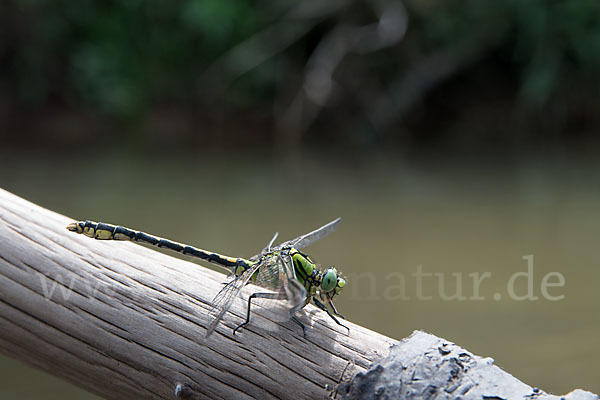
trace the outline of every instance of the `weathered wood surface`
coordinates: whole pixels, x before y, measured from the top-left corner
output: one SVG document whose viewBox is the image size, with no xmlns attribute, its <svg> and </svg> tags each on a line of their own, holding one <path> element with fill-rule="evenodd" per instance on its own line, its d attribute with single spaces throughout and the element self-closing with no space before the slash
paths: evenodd
<svg viewBox="0 0 600 400">
<path fill-rule="evenodd" d="M 473 354 L 463 348 L 436 336 L 417 330 L 409 337 L 394 345 L 387 357 L 374 364 L 366 373 L 358 373 L 351 382 L 343 382 L 338 392 L 342 399 L 381 400 L 416 399 L 455 400 L 518 400 L 598 400 L 598 395 L 582 390 L 575 390 L 564 396 L 558 396 L 549 394 L 538 388 L 534 388 L 520 381 L 494 364 L 494 359 L 484 358 Z"/>
<path fill-rule="evenodd" d="M 310 306 L 306 308 L 307 339 L 303 338 L 298 326 L 291 322 L 284 324 L 275 332 L 267 329 L 269 312 L 257 306 L 250 325 L 234 336 L 231 329 L 244 320 L 246 302 L 238 299 L 212 337 L 204 338 L 208 320 L 209 303 L 225 281 L 225 275 L 132 243 L 96 241 L 67 231 L 65 226 L 74 220 L 42 208 L 0 189 L 0 352 L 58 376 L 108 399 L 241 398 L 277 398 L 312 399 L 327 398 L 350 361 L 358 371 L 364 371 L 375 360 L 387 354 L 394 340 L 348 322 L 350 333 L 334 324 L 326 314 Z M 245 299 L 253 288 L 246 288 L 244 292 Z"/>
</svg>

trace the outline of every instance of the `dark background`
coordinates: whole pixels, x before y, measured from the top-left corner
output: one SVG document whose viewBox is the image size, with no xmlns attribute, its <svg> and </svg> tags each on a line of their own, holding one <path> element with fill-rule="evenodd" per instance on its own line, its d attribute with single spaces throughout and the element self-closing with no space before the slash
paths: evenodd
<svg viewBox="0 0 600 400">
<path fill-rule="evenodd" d="M 118 223 L 227 254 L 245 256 L 254 255 L 277 229 L 285 240 L 342 215 L 344 222 L 337 233 L 309 249 L 322 264 L 334 264 L 349 277 L 349 287 L 335 302 L 348 319 L 400 340 L 419 328 L 447 338 L 479 354 L 494 357 L 497 364 L 532 386 L 562 394 L 579 386 L 599 393 L 596 340 L 600 333 L 598 253 L 598 180 L 600 73 L 600 3 L 593 1 L 480 0 L 466 1 L 247 1 L 243 0 L 123 1 L 12 0 L 0 3 L 0 186 L 39 204 L 75 218 Z M 0 394 L 25 398 L 82 398 L 76 389 L 2 357 Z M 566 296 L 561 300 L 516 301 L 507 295 L 507 283 L 513 274 L 527 269 L 523 256 L 534 254 L 536 296 L 546 273 L 561 272 L 566 285 L 550 292 Z M 445 301 L 438 296 L 439 283 L 433 278 L 424 285 L 432 301 L 417 300 L 411 275 L 420 264 L 426 272 L 443 273 L 447 293 L 458 290 L 453 273 L 463 273 L 466 296 L 472 295 L 468 273 L 492 273 L 480 291 L 485 300 Z M 385 297 L 398 271 L 407 277 L 407 300 Z"/>
</svg>

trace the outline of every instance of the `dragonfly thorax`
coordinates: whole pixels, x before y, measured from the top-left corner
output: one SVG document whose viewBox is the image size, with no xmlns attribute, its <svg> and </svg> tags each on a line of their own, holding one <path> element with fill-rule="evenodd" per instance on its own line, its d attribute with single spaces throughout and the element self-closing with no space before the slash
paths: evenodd
<svg viewBox="0 0 600 400">
<path fill-rule="evenodd" d="M 307 255 L 302 253 L 296 249 L 292 248 L 288 251 L 291 257 L 297 274 L 297 278 L 305 283 L 306 288 L 311 292 L 318 291 L 323 294 L 327 294 L 327 297 L 331 298 L 340 292 L 345 285 L 345 279 L 341 277 L 335 268 L 330 267 L 321 272 L 316 265 Z"/>
</svg>

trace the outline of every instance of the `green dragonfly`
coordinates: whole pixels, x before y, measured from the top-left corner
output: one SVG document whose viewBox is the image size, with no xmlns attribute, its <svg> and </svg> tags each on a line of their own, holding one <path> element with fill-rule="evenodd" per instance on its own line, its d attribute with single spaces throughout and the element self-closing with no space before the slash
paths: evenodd
<svg viewBox="0 0 600 400">
<path fill-rule="evenodd" d="M 347 282 L 333 266 L 321 270 L 311 258 L 299 250 L 310 245 L 334 231 L 342 219 L 338 218 L 313 231 L 273 247 L 279 233 L 276 233 L 266 247 L 258 254 L 249 259 L 226 256 L 120 226 L 100 222 L 86 221 L 73 222 L 67 226 L 67 230 L 100 240 L 128 240 L 168 249 L 212 263 L 228 269 L 231 273 L 232 279 L 220 290 L 211 303 L 211 312 L 212 320 L 207 328 L 206 337 L 210 336 L 229 309 L 245 285 L 251 282 L 268 290 L 268 292 L 256 292 L 249 296 L 245 321 L 232 330 L 234 334 L 250 322 L 250 317 L 252 301 L 259 302 L 271 310 L 277 321 L 284 322 L 291 319 L 301 327 L 305 337 L 306 329 L 303 323 L 295 317 L 295 313 L 312 301 L 319 308 L 324 311 L 339 325 L 350 330 L 335 317 L 345 318 L 337 311 L 333 303 L 335 296 L 339 294 Z"/>
</svg>

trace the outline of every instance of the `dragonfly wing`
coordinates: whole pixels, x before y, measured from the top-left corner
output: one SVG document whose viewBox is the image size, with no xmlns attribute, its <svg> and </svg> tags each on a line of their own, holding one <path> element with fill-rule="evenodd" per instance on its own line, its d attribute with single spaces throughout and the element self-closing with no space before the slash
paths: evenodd
<svg viewBox="0 0 600 400">
<path fill-rule="evenodd" d="M 284 288 L 289 304 L 290 319 L 302 306 L 303 308 L 307 296 L 306 289 L 296 277 L 295 271 L 292 258 L 288 256 L 289 265 L 282 257 L 281 262 L 283 263 L 286 273 L 286 282 L 283 288 Z"/>
<path fill-rule="evenodd" d="M 268 253 L 272 250 L 276 250 L 288 247 L 294 247 L 298 249 L 307 247 L 331 233 L 336 229 L 338 224 L 342 221 L 342 218 L 340 217 L 313 231 L 300 236 L 294 239 L 287 241 L 276 246 L 273 246 L 273 242 L 277 239 L 278 233 L 276 233 L 270 243 L 258 254 L 252 257 L 251 260 L 255 261 Z"/>
<path fill-rule="evenodd" d="M 266 254 L 270 252 L 273 245 L 279 234 L 279 232 L 276 232 L 268 244 L 262 250 L 260 253 L 252 257 L 251 260 L 254 261 L 258 260 L 260 257 L 261 256 Z"/>
<path fill-rule="evenodd" d="M 269 252 L 273 244 L 277 238 L 279 234 L 279 232 L 275 232 L 274 236 L 272 238 L 268 244 L 263 251 L 264 252 Z"/>
<path fill-rule="evenodd" d="M 313 231 L 286 242 L 284 246 L 294 247 L 298 249 L 304 248 L 309 246 L 315 242 L 323 238 L 333 232 L 337 227 L 342 220 L 342 218 L 340 217 Z"/>
<path fill-rule="evenodd" d="M 266 254 L 271 251 L 271 247 L 273 247 L 273 244 L 279 235 L 279 232 L 275 232 L 275 233 L 269 242 L 265 247 L 263 250 L 252 258 L 257 259 L 261 256 Z"/>
<path fill-rule="evenodd" d="M 272 299 L 256 299 L 256 303 L 261 306 L 269 309 L 269 315 L 278 322 L 284 322 L 288 320 L 303 306 L 306 299 L 306 290 L 302 284 L 296 279 L 291 258 L 287 263 L 286 259 L 290 255 L 280 255 L 271 257 L 271 262 L 261 266 L 258 272 L 256 283 L 261 286 L 278 294 L 278 298 Z"/>
<path fill-rule="evenodd" d="M 214 331 L 220 321 L 231 306 L 243 287 L 244 287 L 255 272 L 261 265 L 261 263 L 257 263 L 242 274 L 229 282 L 220 290 L 211 303 L 212 310 L 211 308 L 210 314 L 213 318 L 207 329 L 206 337 L 209 337 Z"/>
</svg>

